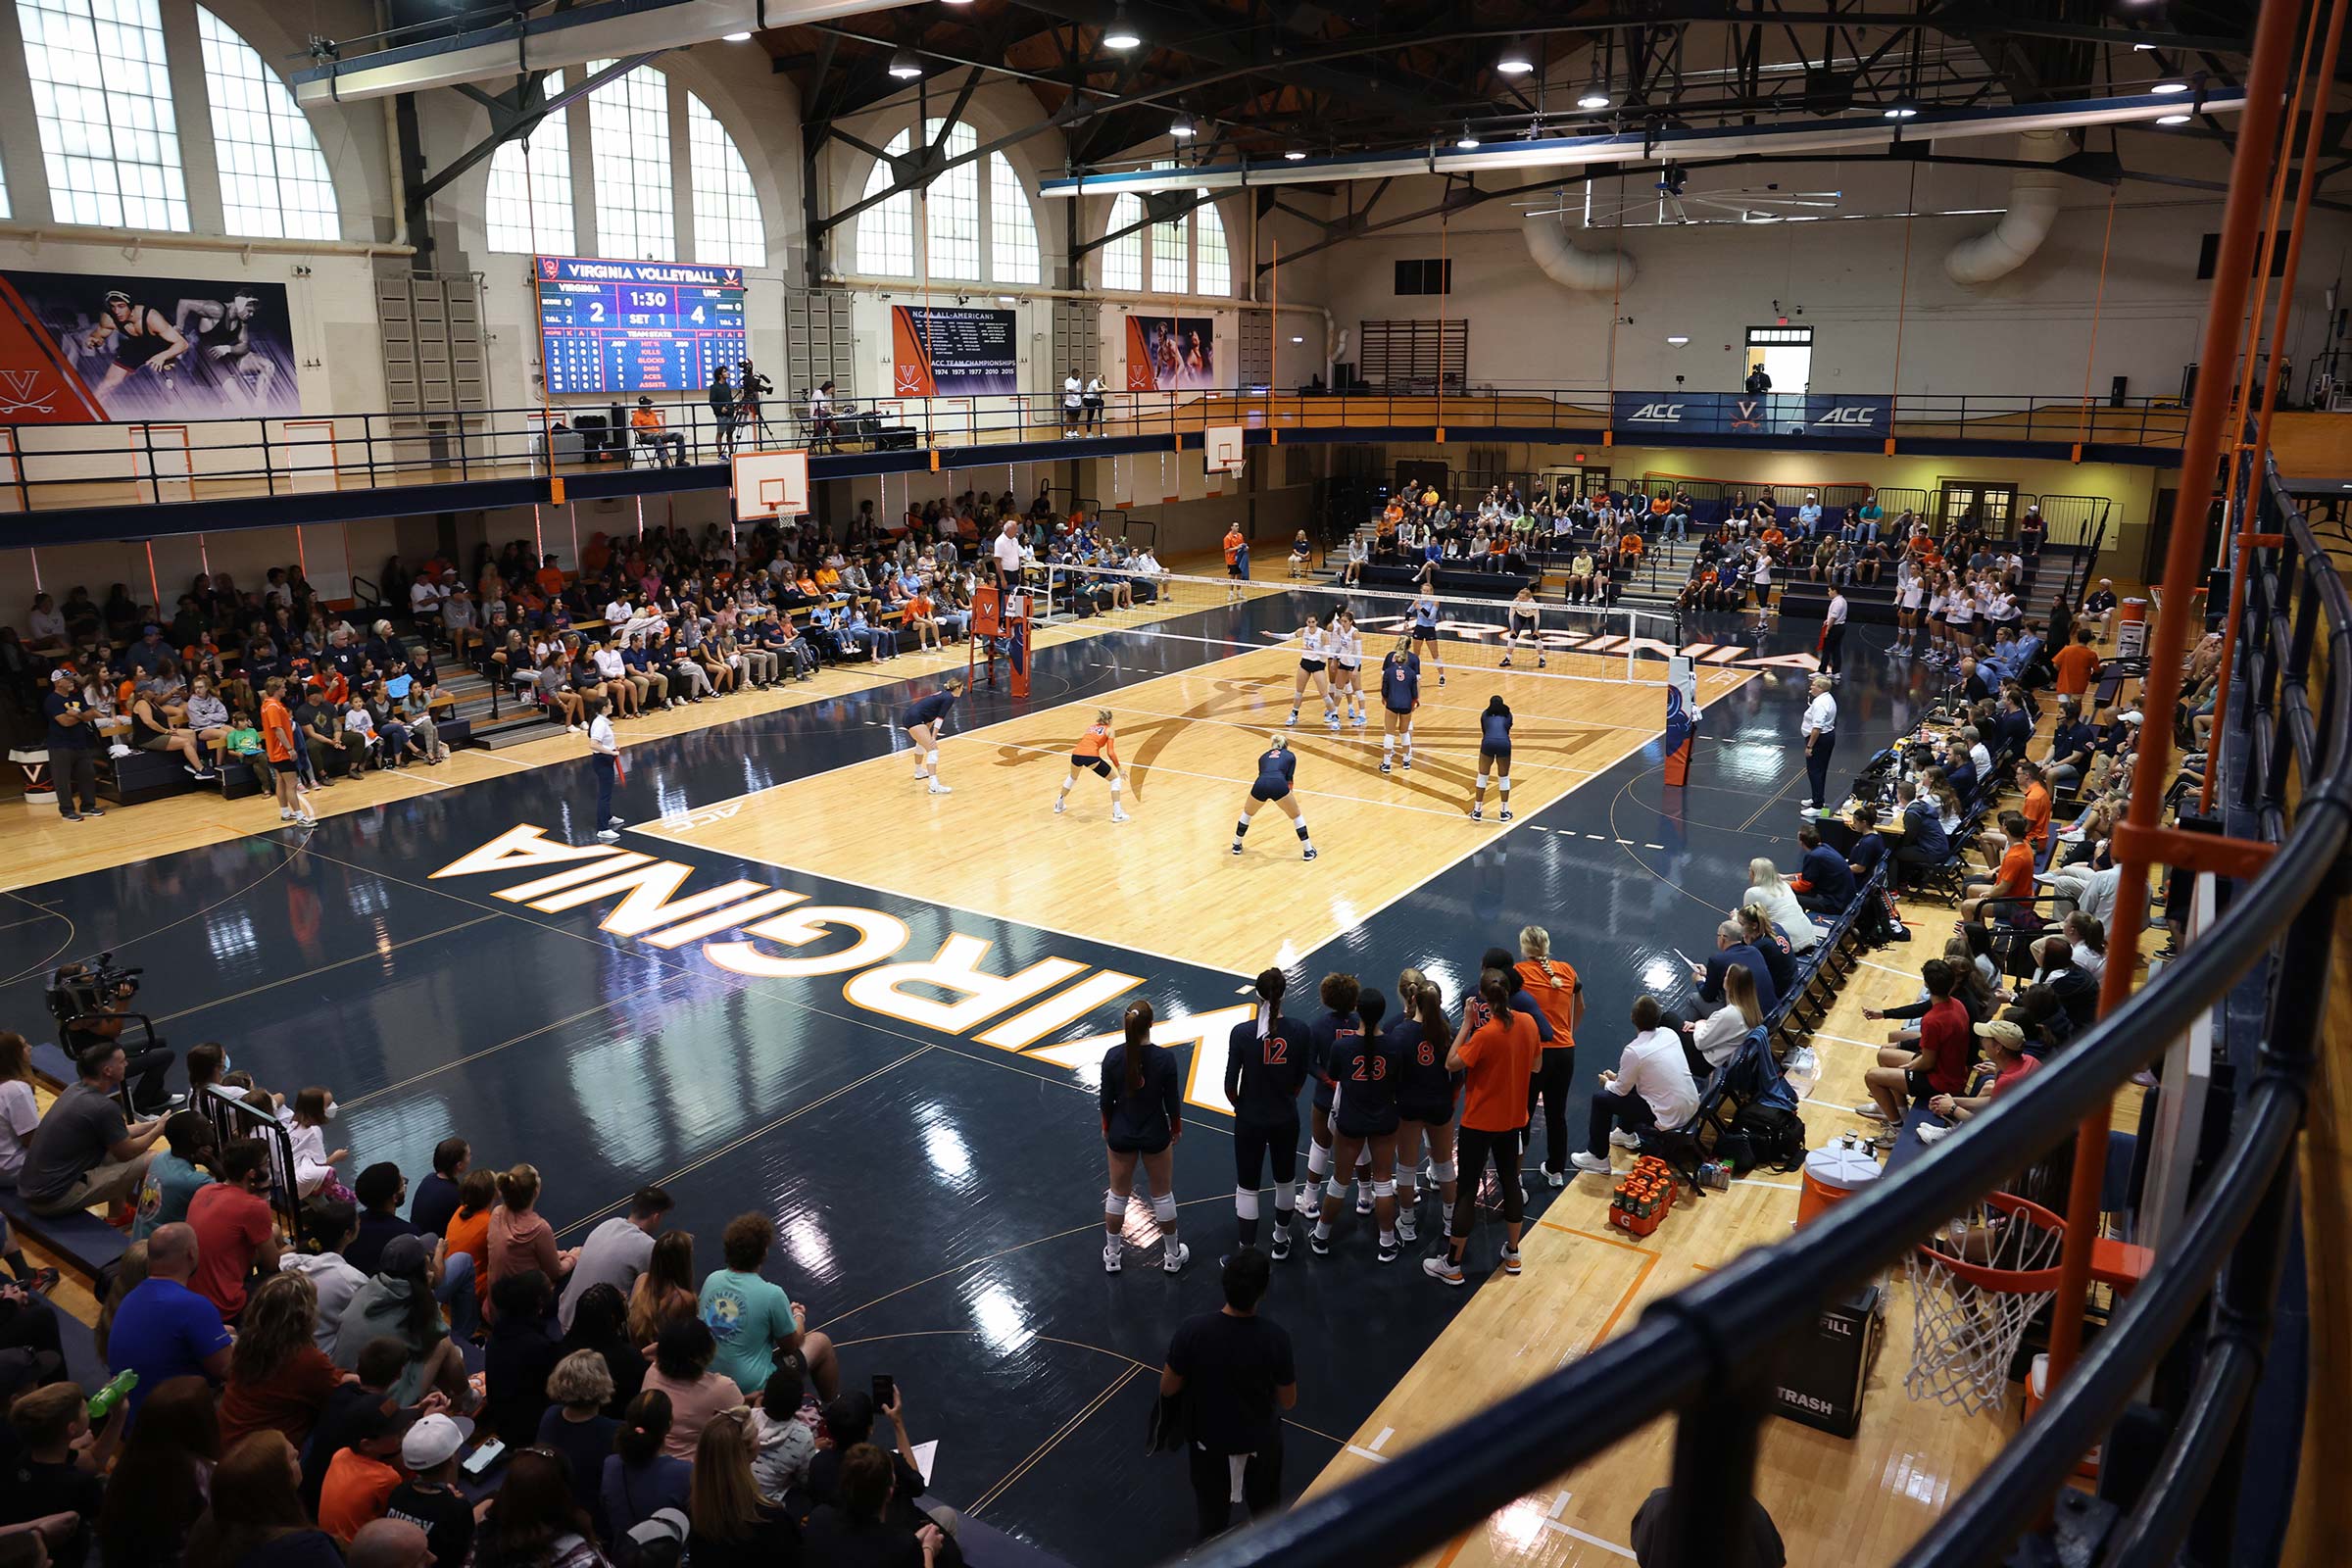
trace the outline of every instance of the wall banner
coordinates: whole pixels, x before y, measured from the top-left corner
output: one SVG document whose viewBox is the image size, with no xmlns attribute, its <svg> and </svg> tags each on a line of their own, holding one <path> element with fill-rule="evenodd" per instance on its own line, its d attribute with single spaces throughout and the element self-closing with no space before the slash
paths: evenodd
<svg viewBox="0 0 2352 1568">
<path fill-rule="evenodd" d="M 301 412 L 286 287 L 274 282 L 71 274 L 0 270 L 0 423 L 68 423 L 295 415 Z"/>
</svg>

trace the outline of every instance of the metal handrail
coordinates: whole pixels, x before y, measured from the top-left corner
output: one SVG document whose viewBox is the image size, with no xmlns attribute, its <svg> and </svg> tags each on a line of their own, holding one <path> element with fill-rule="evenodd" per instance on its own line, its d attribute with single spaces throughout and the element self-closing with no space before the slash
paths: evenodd
<svg viewBox="0 0 2352 1568">
<path fill-rule="evenodd" d="M 2258 717 L 2232 714 L 2248 751 L 2271 759 L 2255 788 L 2272 821 L 2285 818 L 2290 771 L 2304 779 L 2283 843 L 2220 922 L 2035 1076 L 2033 1092 L 2003 1098 L 1956 1137 L 1783 1242 L 1753 1250 L 1647 1310 L 1630 1330 L 1549 1376 L 1391 1459 L 1378 1473 L 1304 1500 L 1287 1514 L 1206 1546 L 1187 1560 L 1214 1568 L 1350 1568 L 1409 1560 L 1667 1414 L 1677 1415 L 1676 1512 L 1690 1522 L 1676 1562 L 1693 1565 L 1722 1521 L 1740 1518 L 1778 1349 L 1813 1324 L 1823 1301 L 1871 1278 L 1949 1220 L 1955 1195 L 1986 1192 L 2059 1143 L 2175 1036 L 2181 1020 L 2210 1008 L 2257 963 L 2282 957 L 2286 973 L 2324 973 L 2352 827 L 2352 606 L 2336 573 L 2271 468 L 2258 499 L 2290 541 L 2247 621 L 2252 708 L 2279 715 L 2275 748 Z M 2210 1356 L 2163 1463 L 2180 1496 L 2155 1486 L 2126 1529 L 2131 1563 L 2169 1561 L 2218 1466 L 2209 1445 L 2236 1440 L 2267 1325 L 2264 1275 L 2275 1289 L 2284 1181 L 2318 1037 L 2321 987 L 2278 986 L 2232 1140 L 2183 1225 L 2181 1250 L 2161 1259 L 2039 1414 L 1903 1560 L 1917 1568 L 1994 1562 L 2047 1501 L 2180 1329 L 2227 1260 Z M 2322 617 L 2328 646 L 2324 699 L 2315 705 L 2307 689 Z"/>
</svg>

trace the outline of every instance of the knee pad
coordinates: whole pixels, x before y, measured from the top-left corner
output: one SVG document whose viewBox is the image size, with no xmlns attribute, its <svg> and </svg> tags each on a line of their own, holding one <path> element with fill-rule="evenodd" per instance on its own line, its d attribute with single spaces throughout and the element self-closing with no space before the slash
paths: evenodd
<svg viewBox="0 0 2352 1568">
<path fill-rule="evenodd" d="M 1511 787 L 1510 777 L 1506 771 L 1498 776 L 1499 788 L 1506 793 Z"/>
<path fill-rule="evenodd" d="M 926 749 L 924 756 L 926 764 L 935 764 L 939 755 L 937 748 Z"/>
<path fill-rule="evenodd" d="M 1396 1189 L 1394 1180 L 1376 1180 L 1373 1184 L 1373 1194 L 1378 1199 L 1385 1199 L 1395 1197 Z"/>
<path fill-rule="evenodd" d="M 1332 1161 L 1332 1151 L 1329 1145 L 1311 1142 L 1306 1162 L 1310 1176 L 1319 1180 L 1330 1172 Z"/>
<path fill-rule="evenodd" d="M 1291 1182 L 1276 1182 L 1275 1187 L 1275 1204 L 1277 1213 L 1288 1213 L 1295 1209 L 1295 1194 L 1296 1184 Z"/>
<path fill-rule="evenodd" d="M 1152 1200 L 1155 1219 L 1162 1230 L 1173 1229 L 1178 1221 L 1178 1204 L 1172 1195 L 1157 1195 Z"/>
<path fill-rule="evenodd" d="M 1118 1217 L 1124 1215 L 1127 1205 L 1126 1198 L 1106 1188 L 1103 1199 L 1103 1211 L 1106 1217 Z"/>
<path fill-rule="evenodd" d="M 1254 1220 L 1259 1215 L 1259 1198 L 1256 1190 L 1237 1188 L 1235 1195 L 1235 1208 L 1238 1217 L 1244 1220 Z"/>
<path fill-rule="evenodd" d="M 1453 1181 L 1456 1177 L 1456 1164 L 1452 1161 L 1439 1162 L 1433 1161 L 1430 1166 L 1430 1177 L 1432 1181 L 1441 1184 Z"/>
</svg>

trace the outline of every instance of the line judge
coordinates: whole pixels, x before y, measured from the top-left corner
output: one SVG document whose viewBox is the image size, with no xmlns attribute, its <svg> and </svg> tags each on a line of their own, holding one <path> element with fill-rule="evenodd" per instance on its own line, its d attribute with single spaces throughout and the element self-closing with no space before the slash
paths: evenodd
<svg viewBox="0 0 2352 1568">
<path fill-rule="evenodd" d="M 1827 798 L 1827 776 L 1835 746 L 1838 718 L 1838 707 L 1832 692 L 1831 676 L 1816 673 L 1809 681 L 1810 698 L 1801 722 L 1809 794 L 1803 809 L 1813 811 L 1821 808 Z"/>
</svg>

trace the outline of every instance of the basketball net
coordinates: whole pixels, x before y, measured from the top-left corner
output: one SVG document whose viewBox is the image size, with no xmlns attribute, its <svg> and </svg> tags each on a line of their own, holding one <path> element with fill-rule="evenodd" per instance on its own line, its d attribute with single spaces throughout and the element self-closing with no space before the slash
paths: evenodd
<svg viewBox="0 0 2352 1568">
<path fill-rule="evenodd" d="M 1913 1304 L 1914 1344 L 1904 1388 L 1913 1399 L 1932 1397 L 1971 1414 L 2002 1410 L 2015 1358 L 2028 1325 L 2054 1299 L 2065 1237 L 2062 1217 L 2025 1200 L 1996 1191 L 1950 1223 L 1942 1234 L 1913 1250 L 1905 1261 Z"/>
</svg>

